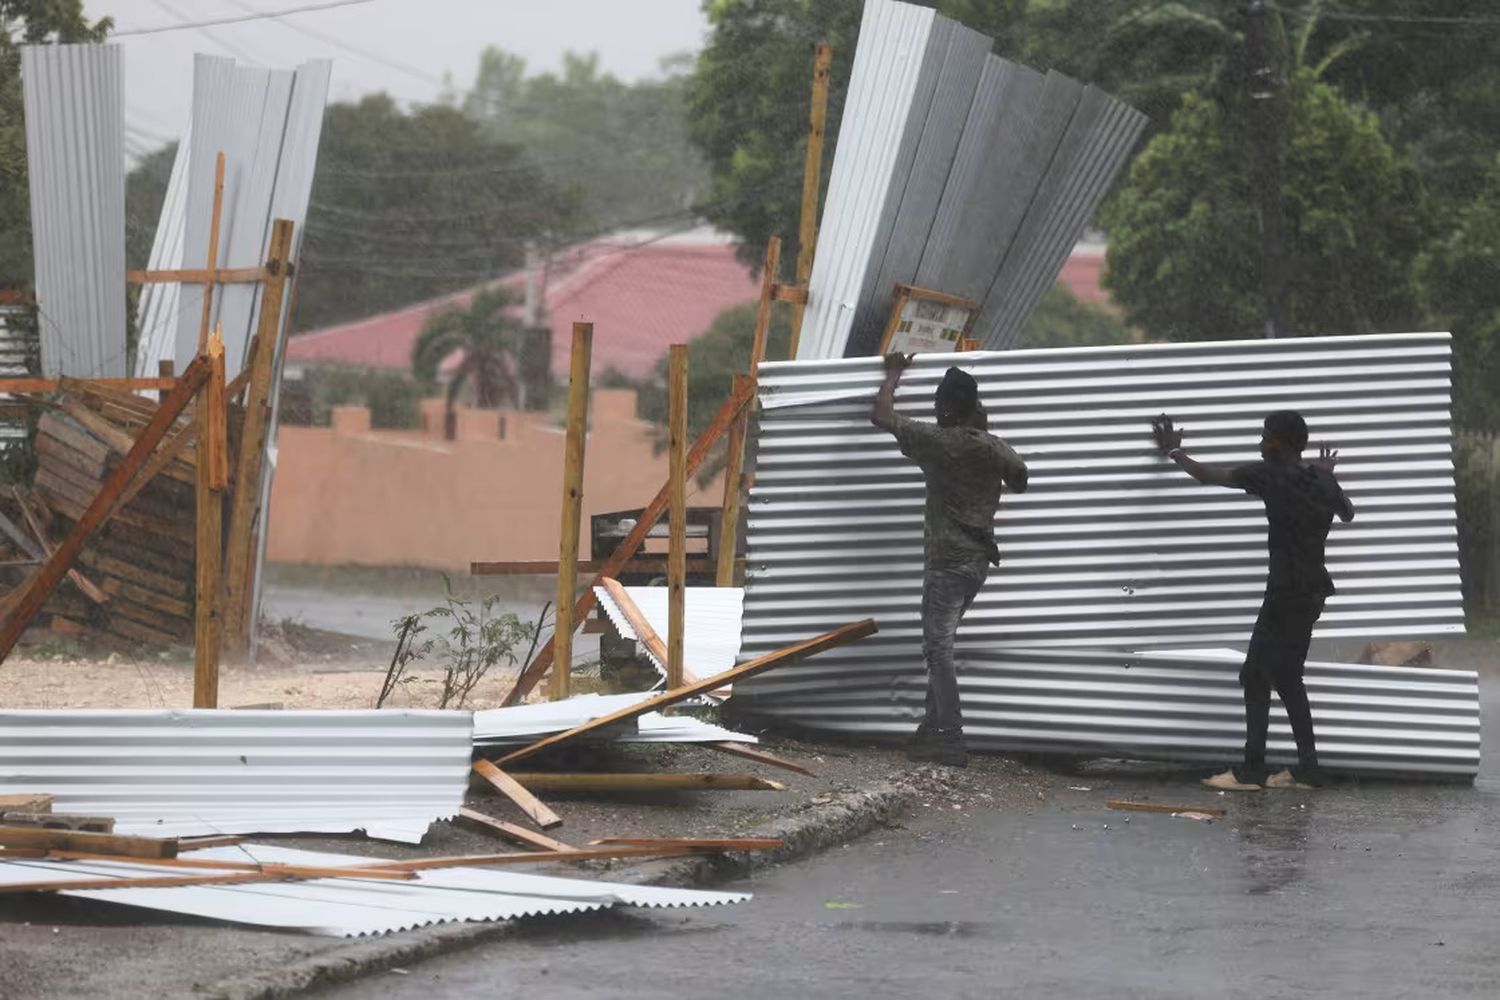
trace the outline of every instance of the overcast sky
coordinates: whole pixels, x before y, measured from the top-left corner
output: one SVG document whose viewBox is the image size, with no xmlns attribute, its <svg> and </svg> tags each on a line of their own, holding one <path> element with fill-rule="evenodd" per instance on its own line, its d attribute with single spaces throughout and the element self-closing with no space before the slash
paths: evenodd
<svg viewBox="0 0 1500 1000">
<path fill-rule="evenodd" d="M 492 44 L 524 57 L 534 72 L 558 68 L 564 51 L 598 52 L 604 69 L 625 80 L 655 75 L 662 57 L 701 49 L 705 28 L 699 0 L 375 0 L 341 8 L 287 15 L 279 18 L 144 34 L 124 34 L 114 39 L 125 48 L 127 145 L 136 154 L 180 133 L 190 111 L 193 53 L 229 55 L 261 65 L 289 68 L 306 59 L 324 57 L 333 59 L 332 100 L 346 100 L 380 90 L 405 100 L 430 101 L 440 92 L 445 72 L 461 91 L 471 84 L 482 48 Z M 117 33 L 240 16 L 256 11 L 280 11 L 330 0 L 84 0 L 90 17 L 113 16 Z"/>
</svg>

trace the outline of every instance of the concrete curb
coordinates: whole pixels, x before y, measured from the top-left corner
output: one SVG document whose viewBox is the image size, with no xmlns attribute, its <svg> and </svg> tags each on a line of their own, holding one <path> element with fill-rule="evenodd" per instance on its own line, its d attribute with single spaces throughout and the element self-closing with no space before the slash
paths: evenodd
<svg viewBox="0 0 1500 1000">
<path fill-rule="evenodd" d="M 666 886 L 699 887 L 721 883 L 776 864 L 807 857 L 831 846 L 846 843 L 895 818 L 913 803 L 918 793 L 915 778 L 933 776 L 920 771 L 862 789 L 838 794 L 795 815 L 780 818 L 746 832 L 746 836 L 782 838 L 783 846 L 773 852 L 742 853 L 654 862 L 607 874 L 610 881 Z M 515 920 L 480 924 L 446 924 L 393 936 L 360 941 L 262 972 L 197 988 L 192 995 L 220 1000 L 279 1000 L 300 995 L 314 989 L 350 982 L 368 975 L 505 938 L 516 932 Z"/>
</svg>

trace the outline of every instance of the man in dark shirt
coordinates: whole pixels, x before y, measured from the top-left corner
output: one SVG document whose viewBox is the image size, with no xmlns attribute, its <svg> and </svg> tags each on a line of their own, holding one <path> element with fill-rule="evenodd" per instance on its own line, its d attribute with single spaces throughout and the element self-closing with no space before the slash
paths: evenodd
<svg viewBox="0 0 1500 1000">
<path fill-rule="evenodd" d="M 885 358 L 886 376 L 871 413 L 872 424 L 894 434 L 903 454 L 917 462 L 927 483 L 924 519 L 923 650 L 928 676 L 925 716 L 908 753 L 912 759 L 963 767 L 967 762 L 953 651 L 957 627 L 999 556 L 993 535 L 993 523 L 1003 484 L 1021 493 L 1027 488 L 1027 467 L 1008 445 L 986 431 L 987 422 L 973 377 L 956 366 L 948 369 L 935 395 L 935 424 L 911 419 L 894 412 L 894 393 L 903 372 L 911 364 L 911 355 L 893 354 Z"/>
<path fill-rule="evenodd" d="M 1300 457 L 1309 437 L 1305 419 L 1294 411 L 1282 411 L 1266 416 L 1261 444 L 1262 461 L 1228 469 L 1196 462 L 1181 448 L 1182 434 L 1164 414 L 1152 423 L 1159 450 L 1201 483 L 1239 489 L 1261 498 L 1267 512 L 1269 568 L 1265 594 L 1240 676 L 1245 699 L 1247 734 L 1243 765 L 1204 780 L 1210 787 L 1231 790 L 1254 790 L 1264 787 L 1314 787 L 1322 783 L 1303 673 L 1312 630 L 1334 588 L 1325 566 L 1325 544 L 1334 514 L 1347 523 L 1355 513 L 1333 473 L 1337 455 L 1324 443 L 1317 458 L 1306 462 Z M 1297 746 L 1298 767 L 1268 776 L 1265 758 L 1271 688 L 1275 688 L 1286 710 Z"/>
</svg>

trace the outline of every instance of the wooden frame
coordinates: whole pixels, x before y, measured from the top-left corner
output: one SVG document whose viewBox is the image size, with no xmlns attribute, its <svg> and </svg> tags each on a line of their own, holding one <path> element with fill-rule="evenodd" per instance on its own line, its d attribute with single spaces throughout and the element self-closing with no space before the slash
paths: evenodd
<svg viewBox="0 0 1500 1000">
<path fill-rule="evenodd" d="M 962 328 L 947 327 L 959 331 L 959 336 L 953 340 L 950 350 L 956 353 L 971 332 L 981 304 L 963 298 L 906 284 L 896 284 L 891 310 L 882 338 L 878 354 L 884 355 L 894 350 L 901 350 L 905 353 L 917 353 L 901 346 L 898 340 L 899 329 L 908 306 L 914 303 L 929 303 L 944 307 L 967 310 L 968 315 Z M 920 353 L 937 353 L 933 350 Z"/>
<path fill-rule="evenodd" d="M 665 664 L 667 687 L 681 687 L 684 678 L 683 648 L 685 623 L 686 543 L 686 459 L 688 348 L 684 343 L 669 346 L 669 520 L 668 589 L 668 634 Z"/>
</svg>

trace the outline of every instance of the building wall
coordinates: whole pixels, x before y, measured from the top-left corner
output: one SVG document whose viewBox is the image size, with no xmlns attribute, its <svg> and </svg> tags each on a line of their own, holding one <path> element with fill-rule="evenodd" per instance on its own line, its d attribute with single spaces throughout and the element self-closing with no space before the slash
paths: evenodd
<svg viewBox="0 0 1500 1000">
<path fill-rule="evenodd" d="M 456 441 L 442 440 L 443 403 L 435 399 L 423 405 L 424 431 L 370 431 L 368 411 L 362 407 L 337 407 L 330 428 L 283 426 L 280 431 L 278 465 L 271 500 L 268 558 L 273 562 L 412 566 L 467 573 L 471 560 L 556 560 L 558 553 L 564 433 L 542 414 L 459 409 Z M 667 480 L 667 454 L 657 454 L 651 425 L 635 419 L 635 392 L 600 389 L 593 393 L 585 466 L 582 556 L 587 557 L 587 519 L 592 514 L 644 506 Z M 689 482 L 689 505 L 715 505 L 722 500 L 722 476 L 701 490 Z"/>
</svg>

